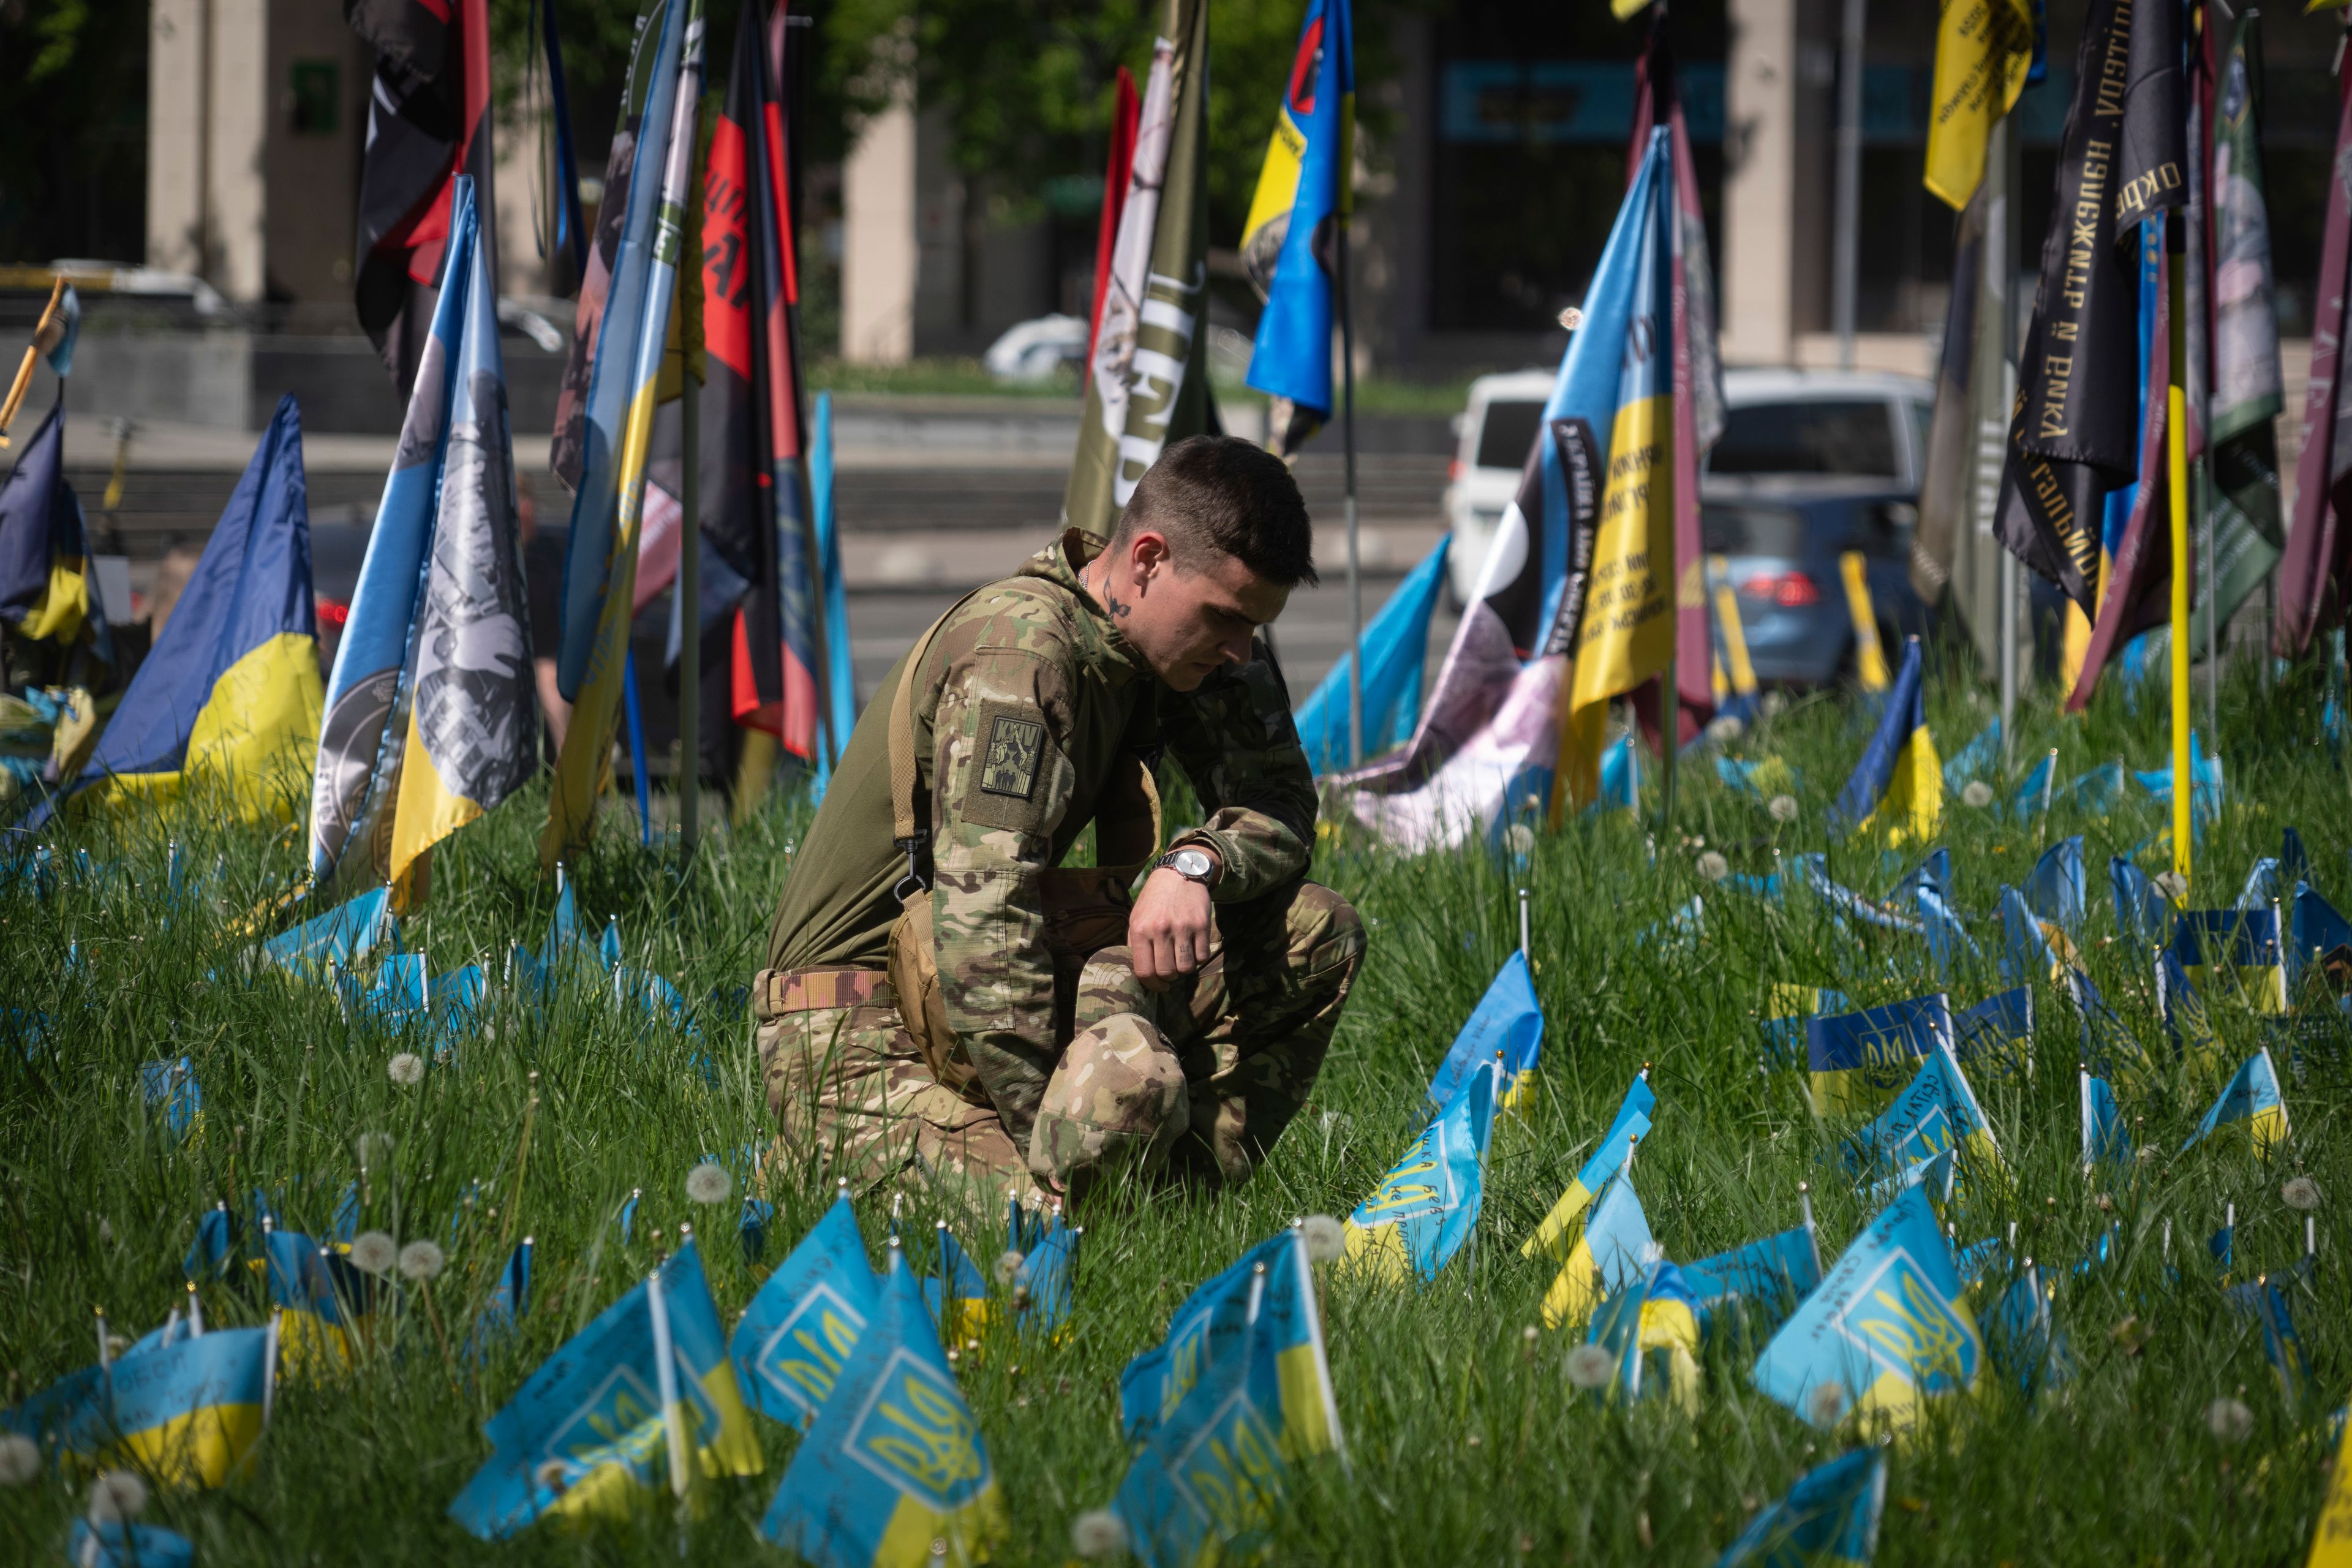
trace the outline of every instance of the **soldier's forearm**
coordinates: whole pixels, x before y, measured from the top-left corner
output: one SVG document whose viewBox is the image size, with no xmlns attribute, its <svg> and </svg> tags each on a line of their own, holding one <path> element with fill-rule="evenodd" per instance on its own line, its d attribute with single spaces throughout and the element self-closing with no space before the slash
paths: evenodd
<svg viewBox="0 0 2352 1568">
<path fill-rule="evenodd" d="M 1311 854 L 1314 811 L 1310 796 L 1302 821 L 1296 825 L 1270 813 L 1245 806 L 1226 806 L 1213 812 L 1204 825 L 1178 837 L 1177 843 L 1200 842 L 1216 853 L 1224 868 L 1212 895 L 1219 902 L 1239 902 L 1254 899 L 1306 871 Z"/>
</svg>

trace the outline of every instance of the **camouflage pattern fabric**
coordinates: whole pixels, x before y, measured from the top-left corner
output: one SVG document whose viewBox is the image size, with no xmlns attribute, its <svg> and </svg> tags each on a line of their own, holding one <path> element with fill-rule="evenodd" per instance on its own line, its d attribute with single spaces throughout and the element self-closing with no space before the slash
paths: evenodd
<svg viewBox="0 0 2352 1568">
<path fill-rule="evenodd" d="M 784 1134 L 771 1152 L 768 1176 L 804 1180 L 841 1174 L 867 1186 L 906 1178 L 983 1212 L 1010 1195 L 1032 1202 L 1042 1188 L 1076 1196 L 1093 1184 L 1137 1179 L 1190 1179 L 1219 1186 L 1245 1181 L 1307 1098 L 1364 950 L 1364 931 L 1350 905 L 1328 889 L 1297 880 L 1255 901 L 1218 906 L 1218 939 L 1207 965 L 1157 994 L 1140 985 L 1126 946 L 1102 948 L 1079 970 L 1029 1137 L 1016 1140 L 993 1103 L 956 1093 L 933 1079 L 886 984 L 853 1005 L 772 1011 L 771 999 L 829 996 L 806 975 L 762 975 L 756 990 L 759 1046 L 769 1105 Z"/>
</svg>

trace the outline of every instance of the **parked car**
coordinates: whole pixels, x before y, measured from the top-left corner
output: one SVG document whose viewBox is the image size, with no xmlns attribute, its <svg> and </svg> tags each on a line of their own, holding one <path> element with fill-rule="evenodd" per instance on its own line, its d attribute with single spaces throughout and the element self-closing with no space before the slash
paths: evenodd
<svg viewBox="0 0 2352 1568">
<path fill-rule="evenodd" d="M 1829 679 L 1851 656 L 1853 639 L 1832 548 L 1823 575 L 1816 541 L 1851 540 L 1870 558 L 1873 595 L 1890 626 L 1915 630 L 1926 614 L 1908 589 L 1904 565 L 1927 442 L 1934 391 L 1925 380 L 1883 374 L 1735 368 L 1725 374 L 1726 427 L 1701 473 L 1703 504 L 1752 502 L 1759 508 L 1751 529 L 1726 512 L 1721 529 L 1727 541 L 1748 539 L 1788 554 L 1708 547 L 1710 553 L 1735 554 L 1734 584 L 1777 575 L 1789 597 L 1801 598 L 1796 578 L 1811 580 L 1817 598 L 1788 605 L 1772 598 L 1764 653 L 1754 649 L 1760 679 Z M 1465 410 L 1456 419 L 1457 447 L 1443 504 L 1454 543 L 1449 556 L 1449 587 L 1458 605 L 1473 594 L 1496 527 L 1517 491 L 1519 475 L 1555 378 L 1553 371 L 1529 370 L 1483 376 L 1472 383 Z M 1799 648 L 1778 639 L 1802 635 L 1836 637 L 1834 647 Z M 1901 545 L 1881 559 L 1885 537 L 1900 532 Z"/>
<path fill-rule="evenodd" d="M 1910 588 L 1907 565 L 1917 514 L 1915 490 L 1886 488 L 1881 480 L 1780 481 L 1743 495 L 1707 497 L 1701 505 L 1702 541 L 1708 556 L 1710 587 L 1727 580 L 1733 590 L 1747 647 L 1758 679 L 1764 684 L 1826 685 L 1854 668 L 1858 642 L 1840 559 L 1850 551 L 1862 554 L 1878 637 L 1890 669 L 1898 662 L 1902 637 L 1928 630 L 1931 610 Z"/>
<path fill-rule="evenodd" d="M 983 366 L 999 382 L 1020 383 L 1049 381 L 1066 366 L 1075 371 L 1085 358 L 1090 329 L 1087 320 L 1056 313 L 1016 323 L 998 337 L 982 354 Z"/>
</svg>

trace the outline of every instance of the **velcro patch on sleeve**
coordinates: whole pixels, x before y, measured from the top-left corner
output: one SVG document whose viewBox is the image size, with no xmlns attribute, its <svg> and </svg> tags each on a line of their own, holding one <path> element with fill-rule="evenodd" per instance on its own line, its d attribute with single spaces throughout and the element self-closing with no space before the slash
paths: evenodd
<svg viewBox="0 0 2352 1568">
<path fill-rule="evenodd" d="M 985 700 L 978 705 L 975 749 L 958 812 L 967 822 L 1020 831 L 1037 831 L 1043 820 L 1052 759 L 1048 730 L 1042 711 L 1031 706 Z"/>
</svg>

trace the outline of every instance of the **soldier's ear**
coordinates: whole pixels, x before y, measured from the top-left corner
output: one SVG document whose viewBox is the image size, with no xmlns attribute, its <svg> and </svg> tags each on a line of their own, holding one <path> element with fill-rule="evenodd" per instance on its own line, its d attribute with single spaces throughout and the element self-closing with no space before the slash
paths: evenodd
<svg viewBox="0 0 2352 1568">
<path fill-rule="evenodd" d="M 1128 547 L 1129 560 L 1139 579 L 1145 579 L 1174 564 L 1172 546 L 1165 535 L 1154 529 L 1139 529 Z"/>
</svg>

